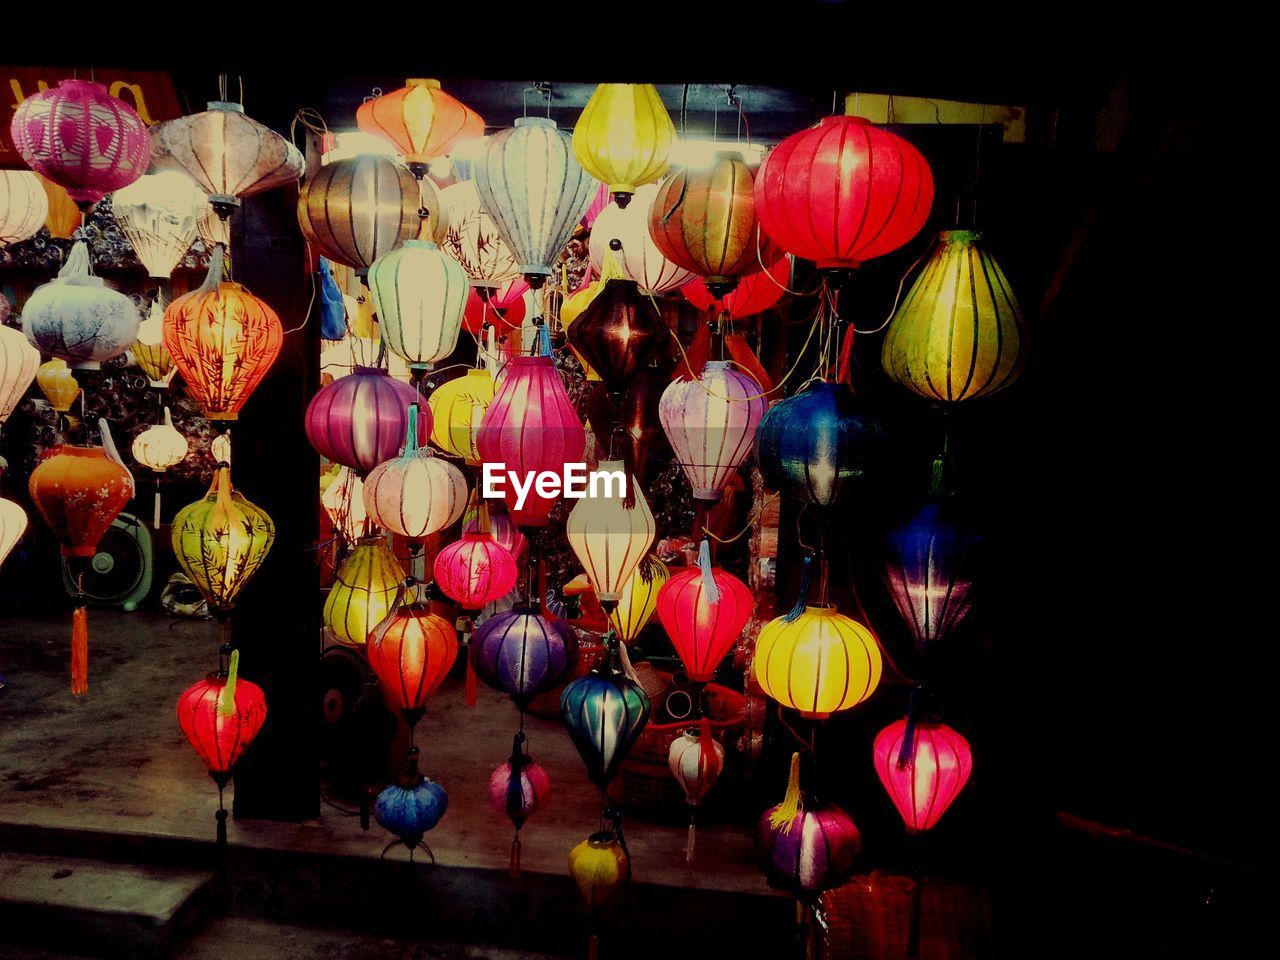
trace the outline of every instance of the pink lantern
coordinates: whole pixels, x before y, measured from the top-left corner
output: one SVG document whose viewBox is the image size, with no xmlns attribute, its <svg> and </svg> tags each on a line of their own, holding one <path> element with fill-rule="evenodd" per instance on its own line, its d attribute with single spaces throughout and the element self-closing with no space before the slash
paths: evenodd
<svg viewBox="0 0 1280 960">
<path fill-rule="evenodd" d="M 510 553 L 487 533 L 463 533 L 460 540 L 443 548 L 434 559 L 433 572 L 436 585 L 447 595 L 465 609 L 477 610 L 507 594 L 515 584 L 519 568 Z"/>
<path fill-rule="evenodd" d="M 598 189 L 581 221 L 582 225 L 590 231 L 601 212 L 611 203 L 613 198 L 608 185 L 601 182 Z"/>
<path fill-rule="evenodd" d="M 515 828 L 511 854 L 510 873 L 514 878 L 520 875 L 521 848 L 520 831 L 526 820 L 549 802 L 551 791 L 550 777 L 544 768 L 531 760 L 525 750 L 526 738 L 523 732 L 515 734 L 511 758 L 492 772 L 488 787 L 488 796 L 491 807 L 509 818 Z"/>
<path fill-rule="evenodd" d="M 111 192 L 129 185 L 145 174 L 150 163 L 151 147 L 148 129 L 135 110 L 122 100 L 112 96 L 104 85 L 84 80 L 62 80 L 55 88 L 34 93 L 15 108 L 10 128 L 14 145 L 28 166 L 67 190 L 68 195 L 84 210 Z"/>
<path fill-rule="evenodd" d="M 928 830 L 936 824 L 967 783 L 972 769 L 972 752 L 967 740 L 947 725 L 934 722 L 918 722 L 913 725 L 905 718 L 892 723 L 877 735 L 873 748 L 874 766 L 881 781 L 905 822 L 908 832 L 916 833 Z"/>
<path fill-rule="evenodd" d="M 491 537 L 508 550 L 512 557 L 518 561 L 528 545 L 528 540 L 515 524 L 502 505 L 494 501 L 492 505 L 487 502 L 478 503 L 474 506 L 469 506 L 463 518 L 462 533 L 482 533 L 482 512 L 487 510 L 488 531 Z"/>
<path fill-rule="evenodd" d="M 357 366 L 354 371 L 323 388 L 313 397 L 306 412 L 305 429 L 309 440 L 318 452 L 331 461 L 350 467 L 363 476 L 382 462 L 396 457 L 403 444 L 411 405 L 420 402 L 420 395 L 409 385 L 394 379 L 385 370 Z M 420 406 L 418 417 L 419 444 L 426 445 L 431 434 L 432 416 L 429 407 Z"/>
</svg>

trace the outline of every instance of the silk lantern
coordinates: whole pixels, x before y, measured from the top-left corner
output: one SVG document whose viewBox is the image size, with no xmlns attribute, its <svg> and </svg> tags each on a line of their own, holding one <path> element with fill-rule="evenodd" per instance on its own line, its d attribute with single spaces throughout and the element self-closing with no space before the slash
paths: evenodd
<svg viewBox="0 0 1280 960">
<path fill-rule="evenodd" d="M 376 466 L 364 482 L 363 497 L 369 516 L 380 526 L 417 542 L 453 524 L 462 516 L 467 500 L 467 483 L 461 471 L 443 459 L 432 455 L 428 447 L 419 445 L 418 436 L 419 405 L 409 406 L 403 450 L 399 455 Z"/>
<path fill-rule="evenodd" d="M 514 738 L 513 751 L 509 760 L 495 769 L 489 779 L 488 794 L 490 806 L 510 819 L 515 828 L 509 872 L 514 878 L 520 875 L 521 850 L 520 831 L 528 818 L 550 803 L 551 781 L 545 769 L 531 760 L 525 750 L 526 739 L 524 733 L 517 733 Z"/>
<path fill-rule="evenodd" d="M 641 562 L 623 586 L 622 593 L 615 609 L 609 613 L 609 622 L 620 641 L 629 645 L 634 643 L 657 609 L 657 597 L 662 587 L 670 579 L 670 573 L 666 565 L 655 554 L 649 554 Z"/>
<path fill-rule="evenodd" d="M 878 686 L 882 671 L 882 658 L 878 642 L 869 629 L 828 605 L 806 605 L 799 614 L 795 612 L 772 620 L 762 629 L 757 639 L 753 667 L 754 676 L 765 694 L 783 706 L 798 710 L 803 718 L 824 719 L 834 713 L 850 709 L 870 697 Z"/>
<path fill-rule="evenodd" d="M 154 501 L 153 526 L 159 528 L 161 518 L 161 498 L 158 478 L 161 473 L 184 460 L 188 451 L 188 440 L 173 425 L 169 407 L 164 407 L 164 423 L 150 426 L 135 437 L 132 446 L 132 453 L 137 462 L 153 471 L 157 476 L 157 481 Z"/>
<path fill-rule="evenodd" d="M 485 413 L 477 438 L 477 447 L 484 462 L 505 464 L 508 471 L 515 471 L 518 476 L 535 476 L 545 470 L 562 475 L 565 463 L 581 462 L 585 450 L 586 434 L 550 356 L 515 356 L 509 361 L 493 402 Z M 542 495 L 535 486 L 529 489 L 523 507 L 517 508 L 518 497 L 511 483 L 504 484 L 504 496 L 511 516 L 520 526 L 545 526 L 559 495 Z"/>
<path fill-rule="evenodd" d="M 38 368 L 35 379 L 51 408 L 60 413 L 68 412 L 80 392 L 79 384 L 63 359 L 53 359 L 43 364 Z"/>
<path fill-rule="evenodd" d="M 221 220 L 226 221 L 243 197 L 251 196 L 297 181 L 305 170 L 305 158 L 291 142 L 264 125 L 248 117 L 240 103 L 216 101 L 208 103 L 206 111 L 159 123 L 152 127 L 153 163 L 156 168 L 183 171 L 198 185 Z"/>
<path fill-rule="evenodd" d="M 151 161 L 151 141 L 146 125 L 132 107 L 110 94 L 105 86 L 88 80 L 61 80 L 55 88 L 33 92 L 14 109 L 10 130 L 15 148 L 29 167 L 66 189 L 71 198 L 84 209 L 100 200 L 104 195 L 129 185 L 145 173 Z"/>
<path fill-rule="evenodd" d="M 887 535 L 885 549 L 885 576 L 897 608 L 915 637 L 917 649 L 923 650 L 930 644 L 947 636 L 968 613 L 972 602 L 973 557 L 978 538 L 961 526 L 946 503 L 931 500 L 906 524 Z"/>
<path fill-rule="evenodd" d="M 695 380 L 676 379 L 665 390 L 660 401 L 659 416 L 663 429 L 692 488 L 695 499 L 715 501 L 731 475 L 746 458 L 752 447 L 758 425 L 768 406 L 760 386 L 755 380 L 726 361 L 709 361 Z"/>
<path fill-rule="evenodd" d="M 565 686 L 560 699 L 561 715 L 570 737 L 587 767 L 588 777 L 603 793 L 648 723 L 650 711 L 649 699 L 640 685 L 625 675 L 615 650 L 606 661 Z"/>
<path fill-rule="evenodd" d="M 429 604 L 420 601 L 396 603 L 390 613 L 373 630 L 368 639 L 366 652 L 370 668 L 377 677 L 386 705 L 399 713 L 412 729 L 424 714 L 428 701 L 445 679 L 456 660 L 458 652 L 457 632 L 451 622 L 431 612 Z M 402 591 L 397 600 L 405 598 Z"/>
<path fill-rule="evenodd" d="M 507 332 L 519 329 L 523 326 L 526 313 L 524 293 L 528 289 L 527 282 L 518 275 L 506 281 L 500 288 L 472 287 L 468 294 L 463 317 L 463 328 L 474 336 L 480 336 L 486 324 Z M 501 307 L 497 306 L 494 297 L 482 297 L 479 291 L 492 290 L 509 290 L 512 284 L 518 284 L 523 288 L 518 297 Z"/>
<path fill-rule="evenodd" d="M 475 631 L 470 644 L 470 659 L 477 675 L 494 689 L 507 693 L 523 712 L 536 694 L 556 685 L 577 663 L 577 636 L 566 622 L 541 615 L 534 606 L 518 603 L 512 610 L 487 618 Z"/>
<path fill-rule="evenodd" d="M 26 240 L 35 235 L 44 224 L 48 211 L 47 196 L 36 174 L 29 171 L 0 170 L 0 248 Z"/>
<path fill-rule="evenodd" d="M 0 565 L 2 565 L 24 533 L 28 524 L 26 513 L 20 505 L 10 500 L 0 497 Z"/>
<path fill-rule="evenodd" d="M 545 117 L 517 117 L 514 127 L 491 135 L 474 165 L 474 182 L 481 202 L 519 262 L 518 268 L 535 290 L 541 287 L 589 206 L 597 186 L 574 155 L 571 136 L 557 129 L 555 122 Z"/>
<path fill-rule="evenodd" d="M 302 184 L 297 205 L 298 221 L 304 237 L 329 259 L 354 268 L 360 273 L 366 272 L 375 260 L 419 234 L 420 189 L 412 173 L 390 157 L 366 154 L 326 164 Z"/>
<path fill-rule="evenodd" d="M 613 396 L 603 383 L 596 385 L 588 395 L 586 407 L 590 424 L 600 446 L 607 448 L 616 441 L 621 447 L 624 457 L 643 486 L 665 465 L 666 444 L 659 418 L 659 407 L 662 395 L 670 380 L 669 374 L 661 368 L 647 368 L 636 372 L 620 398 Z"/>
<path fill-rule="evenodd" d="M 607 185 L 620 207 L 626 207 L 639 186 L 658 180 L 667 170 L 670 151 L 675 139 L 675 128 L 654 84 L 602 83 L 597 86 L 579 118 L 573 131 L 573 147 L 579 162 L 597 180 Z"/>
<path fill-rule="evenodd" d="M 42 176 L 37 175 L 46 194 L 48 206 L 48 212 L 45 218 L 45 225 L 52 238 L 70 240 L 83 222 L 83 215 L 78 205 L 70 197 L 64 188 Z"/>
<path fill-rule="evenodd" d="M 167 280 L 197 235 L 197 204 L 205 197 L 188 175 L 175 171 L 162 171 L 143 176 L 132 184 L 117 191 L 112 195 L 112 213 L 137 256 L 152 278 Z"/>
<path fill-rule="evenodd" d="M 464 532 L 459 540 L 445 547 L 437 554 L 433 563 L 433 575 L 436 583 L 444 593 L 465 609 L 477 610 L 507 594 L 515 585 L 519 570 L 510 552 L 486 532 Z"/>
<path fill-rule="evenodd" d="M 427 401 L 433 415 L 431 441 L 444 452 L 463 459 L 468 465 L 477 466 L 482 459 L 475 443 L 484 413 L 495 398 L 495 386 L 493 376 L 488 369 L 468 369 L 464 375 L 445 382 L 432 391 Z"/>
<path fill-rule="evenodd" d="M 565 532 L 570 546 L 586 574 L 602 607 L 608 612 L 615 608 L 622 595 L 624 587 L 653 544 L 656 528 L 654 517 L 634 476 L 630 476 L 622 460 L 601 460 L 592 479 L 593 488 L 577 502 L 567 518 Z M 622 480 L 615 495 L 608 487 L 602 492 L 594 488 L 595 477 L 621 474 Z"/>
<path fill-rule="evenodd" d="M 474 287 L 497 287 L 521 273 L 517 259 L 500 234 L 497 226 L 483 206 L 475 183 L 469 180 L 456 183 L 440 191 L 440 216 L 434 227 L 434 238 L 443 251 L 459 263 L 467 274 Z"/>
<path fill-rule="evenodd" d="M 626 279 L 616 258 L 610 250 L 605 256 L 599 277 L 586 283 L 563 300 L 560 307 L 560 318 L 561 328 L 568 334 L 572 332 L 572 327 L 610 281 Z M 569 348 L 582 366 L 588 382 L 599 382 L 602 378 L 569 340 Z M 589 276 L 589 270 L 584 279 Z"/>
<path fill-rule="evenodd" d="M 892 723 L 877 735 L 873 748 L 874 765 L 878 776 L 904 821 L 910 834 L 931 830 L 967 784 L 972 770 L 972 751 L 966 739 L 946 724 L 935 722 L 913 722 L 905 717 Z"/>
<path fill-rule="evenodd" d="M 697 683 L 708 682 L 741 635 L 754 609 L 754 595 L 742 581 L 721 568 L 711 566 L 709 544 L 703 540 L 699 565 L 678 571 L 660 588 L 657 598 L 657 614 L 684 666 L 689 679 Z"/>
<path fill-rule="evenodd" d="M 368 367 L 357 367 L 354 372 L 322 388 L 311 400 L 306 411 L 305 429 L 309 440 L 320 454 L 331 461 L 351 467 L 364 475 L 381 463 L 396 456 L 402 446 L 408 423 L 410 407 L 419 403 L 421 397 L 414 388 L 394 379 L 384 370 Z M 429 410 L 418 409 L 418 443 L 425 443 L 430 435 L 432 420 Z"/>
<path fill-rule="evenodd" d="M 673 740 L 668 751 L 668 766 L 672 775 L 680 786 L 691 809 L 686 848 L 686 863 L 692 863 L 696 833 L 696 810 L 718 779 L 724 767 L 724 748 L 714 740 L 709 720 L 703 716 L 699 726 L 687 729 Z"/>
<path fill-rule="evenodd" d="M 597 373 L 601 380 L 615 397 L 621 397 L 629 383 L 636 374 L 666 352 L 671 333 L 653 304 L 640 293 L 634 280 L 610 280 L 568 328 L 568 339 L 575 349 Z"/>
<path fill-rule="evenodd" d="M 363 647 L 373 630 L 389 613 L 406 575 L 382 536 L 374 535 L 357 541 L 352 550 L 338 568 L 323 609 L 324 623 L 339 641 Z"/>
<path fill-rule="evenodd" d="M 455 146 L 483 135 L 485 126 L 483 118 L 456 99 L 443 91 L 439 82 L 433 79 L 408 79 L 405 87 L 366 100 L 356 109 L 357 124 L 361 130 L 381 137 L 393 145 L 398 153 L 405 157 L 411 170 L 419 178 L 424 178 L 430 161 L 450 153 Z"/>
<path fill-rule="evenodd" d="M 365 501 L 365 484 L 357 472 L 348 466 L 338 466 L 335 473 L 329 473 L 321 478 L 321 505 L 328 517 L 336 535 L 348 544 L 377 533 L 378 524 L 369 515 Z"/>
<path fill-rule="evenodd" d="M 99 369 L 101 362 L 124 353 L 136 339 L 140 320 L 138 309 L 128 296 L 106 286 L 104 279 L 93 275 L 87 242 L 79 241 L 73 245 L 66 262 L 55 279 L 37 288 L 24 305 L 22 319 L 24 332 L 31 343 L 42 352 L 66 360 L 73 369 Z"/>
<path fill-rule="evenodd" d="M 666 257 L 654 242 L 649 231 L 649 216 L 658 187 L 652 183 L 636 189 L 634 202 L 624 208 L 612 203 L 605 207 L 591 227 L 589 246 L 590 263 L 597 273 L 602 272 L 607 250 L 613 251 L 625 278 L 635 281 L 641 293 L 656 296 L 682 287 L 696 278 L 696 273 L 678 265 Z"/>
<path fill-rule="evenodd" d="M 837 116 L 823 118 L 817 125 L 786 138 L 767 155 L 755 178 L 756 211 L 763 229 L 779 246 L 793 255 L 816 262 L 820 270 L 855 268 L 864 261 L 892 252 L 911 240 L 925 224 L 931 209 L 935 186 L 928 163 L 916 148 L 906 140 L 859 117 Z"/>
<path fill-rule="evenodd" d="M 462 529 L 463 533 L 480 533 L 482 526 L 487 525 L 488 535 L 506 549 L 514 559 L 519 560 L 528 546 L 528 540 L 512 520 L 500 501 L 482 501 L 478 503 L 472 501 L 464 515 Z"/>
<path fill-rule="evenodd" d="M 379 257 L 369 269 L 368 284 L 379 321 L 379 333 L 387 348 L 406 360 L 411 370 L 425 370 L 452 354 L 456 348 L 469 288 L 466 274 L 456 261 L 441 252 L 434 242 L 409 239 L 401 246 Z"/>
<path fill-rule="evenodd" d="M 171 540 L 175 556 L 184 572 L 200 591 L 214 616 L 224 620 L 230 616 L 237 597 L 262 564 L 274 543 L 275 527 L 269 515 L 231 486 L 229 466 L 217 467 L 210 489 L 203 498 L 186 506 L 175 515 L 171 527 Z"/>
<path fill-rule="evenodd" d="M 613 900 L 630 878 L 631 872 L 628 853 L 616 833 L 611 831 L 601 831 L 593 834 L 570 851 L 568 862 L 569 871 L 575 882 L 587 908 L 593 914 Z M 596 956 L 595 951 L 591 951 L 588 956 Z"/>
<path fill-rule="evenodd" d="M 187 688 L 180 696 L 177 703 L 177 714 L 180 728 L 205 765 L 221 792 L 229 781 L 232 770 L 264 725 L 267 713 L 266 697 L 260 686 L 238 676 L 238 651 L 234 651 L 228 672 L 213 673 Z"/>
<path fill-rule="evenodd" d="M 31 345 L 22 333 L 12 328 L 0 325 L 0 427 L 4 424 L 35 378 L 41 363 L 41 353 Z"/>
<path fill-rule="evenodd" d="M 1016 298 L 1000 266 L 981 244 L 981 233 L 955 230 L 940 233 L 928 261 L 890 322 L 882 349 L 882 363 L 891 380 L 934 402 L 957 403 L 993 394 L 1016 382 L 1027 361 L 1026 322 Z"/>
<path fill-rule="evenodd" d="M 780 257 L 771 265 L 740 277 L 738 284 L 733 290 L 718 298 L 709 291 L 701 278 L 697 278 L 681 287 L 680 292 L 688 301 L 700 310 L 721 310 L 732 319 L 743 319 L 760 313 L 775 305 L 785 293 L 790 279 L 793 261 L 791 257 L 785 255 Z"/>
<path fill-rule="evenodd" d="M 395 782 L 383 789 L 375 799 L 374 808 L 375 819 L 409 849 L 411 858 L 414 849 L 423 843 L 423 836 L 437 825 L 449 806 L 447 794 L 443 787 L 421 774 L 418 765 L 419 750 L 412 746 L 408 752 L 405 768 Z M 383 850 L 383 856 L 396 841 Z"/>
<path fill-rule="evenodd" d="M 166 387 L 171 379 L 174 369 L 173 359 L 164 343 L 164 304 L 158 293 L 150 305 L 147 318 L 140 324 L 136 339 L 131 349 L 135 361 L 147 376 L 152 387 L 162 389 Z"/>
</svg>

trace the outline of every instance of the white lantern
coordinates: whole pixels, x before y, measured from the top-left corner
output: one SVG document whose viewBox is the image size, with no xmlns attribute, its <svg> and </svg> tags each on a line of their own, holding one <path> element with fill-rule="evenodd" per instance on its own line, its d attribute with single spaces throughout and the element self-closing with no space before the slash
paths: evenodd
<svg viewBox="0 0 1280 960">
<path fill-rule="evenodd" d="M 28 523 L 28 519 L 22 507 L 18 503 L 0 497 L 0 565 L 3 563 L 25 531 Z"/>
<path fill-rule="evenodd" d="M 230 465 L 232 458 L 231 443 L 229 434 L 220 434 L 210 443 L 210 454 L 216 464 L 223 464 Z"/>
<path fill-rule="evenodd" d="M 420 540 L 452 524 L 462 516 L 467 504 L 467 482 L 460 470 L 442 458 L 434 456 L 429 447 L 418 447 L 418 408 L 416 404 L 409 407 L 405 449 L 399 456 L 378 465 L 369 473 L 364 486 L 364 503 L 369 515 L 380 526 L 413 540 Z"/>
<path fill-rule="evenodd" d="M 3 424 L 33 381 L 41 361 L 40 354 L 19 331 L 8 327 L 0 326 L 0 426 Z"/>
<path fill-rule="evenodd" d="M 26 170 L 0 170 L 0 248 L 28 239 L 43 226 L 48 213 L 48 201 L 47 196 L 36 174 Z"/>
<path fill-rule="evenodd" d="M 696 275 L 667 259 L 653 242 L 649 228 L 649 214 L 658 190 L 657 184 L 648 184 L 637 188 L 627 207 L 621 208 L 613 201 L 603 209 L 592 226 L 589 243 L 590 261 L 597 276 L 603 275 L 607 253 L 611 251 L 625 278 L 636 281 L 641 292 L 656 295 L 675 290 L 694 279 Z"/>
<path fill-rule="evenodd" d="M 436 241 L 444 251 L 462 266 L 474 287 L 497 287 L 521 272 L 516 258 L 502 238 L 495 223 L 482 206 L 474 181 L 467 180 L 447 187 L 439 192 L 440 216 L 434 225 Z"/>
<path fill-rule="evenodd" d="M 175 368 L 172 357 L 163 342 L 163 323 L 165 304 L 158 294 L 152 302 L 147 319 L 140 324 L 132 352 L 135 361 L 148 377 L 152 387 L 160 389 L 167 387 L 173 376 Z"/>
<path fill-rule="evenodd" d="M 379 258 L 369 267 L 368 284 L 379 321 L 379 332 L 388 349 L 405 360 L 411 369 L 424 370 L 452 354 L 457 344 L 469 290 L 467 274 L 457 262 L 442 252 L 434 242 L 408 239 L 404 244 Z"/>
<path fill-rule="evenodd" d="M 587 495 L 579 500 L 567 518 L 566 535 L 570 545 L 583 567 L 598 599 L 607 612 L 614 608 L 622 595 L 622 589 L 652 546 L 656 530 L 655 521 L 647 502 L 634 477 L 627 475 L 624 461 L 604 460 L 599 463 Z M 626 489 L 619 490 L 616 480 L 607 490 L 603 482 L 596 486 L 599 475 L 618 474 L 625 480 Z M 628 506 L 628 493 L 633 504 Z"/>
<path fill-rule="evenodd" d="M 164 407 L 164 423 L 151 426 L 137 435 L 132 443 L 132 451 L 135 461 L 158 473 L 164 471 L 185 459 L 188 451 L 188 440 L 173 426 L 170 409 Z"/>
<path fill-rule="evenodd" d="M 207 194 L 201 194 L 201 198 L 196 202 L 196 213 L 197 233 L 205 245 L 211 250 L 215 246 L 220 244 L 226 249 L 230 249 L 230 221 L 219 216 Z"/>
<path fill-rule="evenodd" d="M 168 278 L 196 237 L 199 205 L 206 197 L 185 173 L 170 170 L 146 175 L 112 194 L 112 209 L 117 222 L 151 277 L 157 279 Z"/>
</svg>

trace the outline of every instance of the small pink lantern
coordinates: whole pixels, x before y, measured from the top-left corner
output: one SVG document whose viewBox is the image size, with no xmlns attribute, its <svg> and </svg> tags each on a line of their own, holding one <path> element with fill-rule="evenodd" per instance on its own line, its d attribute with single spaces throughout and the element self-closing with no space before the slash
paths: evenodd
<svg viewBox="0 0 1280 960">
<path fill-rule="evenodd" d="M 946 724 L 935 722 L 913 722 L 906 718 L 896 721 L 882 730 L 875 739 L 873 753 L 875 769 L 910 833 L 918 833 L 932 829 L 966 785 L 972 770 L 972 751 L 966 739 Z"/>
<path fill-rule="evenodd" d="M 460 540 L 443 548 L 434 559 L 433 572 L 436 585 L 447 595 L 465 609 L 478 610 L 487 604 L 504 596 L 514 587 L 518 576 L 517 564 L 505 547 L 496 542 L 487 532 L 463 533 Z"/>
<path fill-rule="evenodd" d="M 151 147 L 148 129 L 135 110 L 122 100 L 112 96 L 104 85 L 86 80 L 63 80 L 53 89 L 40 91 L 28 97 L 15 109 L 10 128 L 14 144 L 27 165 L 64 189 L 83 211 L 109 193 L 129 185 L 145 174 L 150 163 Z"/>
<path fill-rule="evenodd" d="M 408 423 L 410 406 L 419 403 L 420 395 L 410 386 L 393 378 L 385 370 L 358 366 L 354 371 L 323 388 L 312 398 L 306 413 L 305 428 L 308 439 L 316 450 L 329 460 L 350 467 L 363 476 L 381 463 L 397 456 L 403 444 Z M 432 420 L 430 409 L 424 405 L 418 412 L 419 445 L 426 445 L 431 432 Z"/>
<path fill-rule="evenodd" d="M 493 809 L 508 816 L 515 828 L 510 864 L 510 876 L 519 877 L 521 868 L 521 849 L 520 832 L 526 820 L 549 803 L 551 790 L 550 777 L 543 767 L 533 762 L 526 751 L 526 738 L 524 733 L 516 733 L 511 758 L 494 770 L 489 781 L 488 794 L 490 804 Z"/>
</svg>

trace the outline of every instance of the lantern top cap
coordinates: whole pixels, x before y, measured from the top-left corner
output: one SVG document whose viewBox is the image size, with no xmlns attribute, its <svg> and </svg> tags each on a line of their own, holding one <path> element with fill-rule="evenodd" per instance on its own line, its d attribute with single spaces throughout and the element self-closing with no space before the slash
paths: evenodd
<svg viewBox="0 0 1280 960">
<path fill-rule="evenodd" d="M 69 78 L 58 81 L 58 88 L 75 89 L 94 88 L 107 91 L 105 85 L 94 81 L 75 78 Z"/>
<path fill-rule="evenodd" d="M 521 366 L 532 365 L 549 366 L 553 365 L 553 360 L 551 356 L 545 355 L 517 355 L 509 358 L 506 362 L 507 365 Z"/>
<path fill-rule="evenodd" d="M 713 159 L 717 161 L 724 160 L 729 160 L 745 162 L 743 153 L 739 150 L 735 149 L 717 150 L 714 154 Z"/>
<path fill-rule="evenodd" d="M 863 125 L 872 125 L 872 121 L 865 117 L 854 115 L 834 115 L 823 117 L 819 122 L 819 127 L 829 127 L 851 123 Z"/>
<path fill-rule="evenodd" d="M 938 237 L 939 242 L 946 243 L 952 243 L 966 245 L 971 244 L 979 240 L 982 236 L 981 232 L 972 230 L 948 230 L 939 232 Z"/>
<path fill-rule="evenodd" d="M 588 837 L 587 841 L 590 846 L 597 849 L 603 849 L 608 848 L 614 845 L 616 841 L 615 834 L 611 831 L 601 831 L 592 834 Z"/>
<path fill-rule="evenodd" d="M 412 238 L 404 241 L 401 245 L 404 248 L 411 248 L 431 250 L 439 249 L 438 244 L 433 241 L 416 238 Z"/>
<path fill-rule="evenodd" d="M 811 604 L 805 606 L 805 613 L 812 615 L 826 617 L 834 617 L 840 615 L 835 605 L 831 604 Z"/>
<path fill-rule="evenodd" d="M 554 129 L 558 126 L 555 121 L 549 118 L 543 117 L 521 117 L 515 119 L 514 123 L 515 127 L 541 127 Z"/>
<path fill-rule="evenodd" d="M 376 545 L 379 543 L 385 543 L 385 537 L 380 533 L 378 533 L 356 539 L 355 546 L 365 546 Z"/>
<path fill-rule="evenodd" d="M 104 448 L 100 446 L 95 446 L 68 444 L 64 444 L 59 447 L 54 455 L 68 455 L 68 456 L 89 458 L 94 457 L 105 457 L 106 453 Z"/>
<path fill-rule="evenodd" d="M 389 372 L 379 367 L 363 366 L 355 366 L 351 374 L 390 376 Z"/>
<path fill-rule="evenodd" d="M 209 101 L 207 104 L 207 110 L 212 111 L 218 111 L 244 114 L 244 108 L 242 104 L 228 101 Z"/>
<path fill-rule="evenodd" d="M 412 88 L 441 89 L 441 83 L 435 79 L 411 78 L 406 80 L 406 88 Z"/>
</svg>

